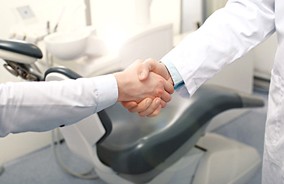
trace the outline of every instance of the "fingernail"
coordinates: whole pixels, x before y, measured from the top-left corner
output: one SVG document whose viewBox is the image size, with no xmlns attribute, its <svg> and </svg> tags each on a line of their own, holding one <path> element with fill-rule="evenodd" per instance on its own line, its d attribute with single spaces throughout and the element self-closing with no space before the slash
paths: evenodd
<svg viewBox="0 0 284 184">
<path fill-rule="evenodd" d="M 159 98 L 155 100 L 156 105 L 157 104 L 160 104 L 160 99 Z"/>
<path fill-rule="evenodd" d="M 150 99 L 146 99 L 146 104 L 149 105 L 150 105 L 151 101 L 150 103 Z"/>
<path fill-rule="evenodd" d="M 139 75 L 140 80 L 141 79 L 144 79 L 146 75 L 145 72 L 141 72 Z"/>
</svg>

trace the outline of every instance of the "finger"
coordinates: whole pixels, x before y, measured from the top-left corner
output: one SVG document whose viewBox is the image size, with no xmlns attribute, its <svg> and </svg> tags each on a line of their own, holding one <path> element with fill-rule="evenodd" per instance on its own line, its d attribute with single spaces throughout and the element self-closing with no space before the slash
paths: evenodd
<svg viewBox="0 0 284 184">
<path fill-rule="evenodd" d="M 141 112 L 146 111 L 149 107 L 153 101 L 151 98 L 147 98 L 138 103 L 136 107 L 129 109 L 130 112 L 139 112 L 137 113 Z"/>
<path fill-rule="evenodd" d="M 142 63 L 146 65 L 147 65 L 148 69 L 153 72 L 158 74 L 164 78 L 164 79 L 168 79 L 169 75 L 168 71 L 165 65 L 160 62 L 150 58 L 148 59 L 147 59 Z"/>
<path fill-rule="evenodd" d="M 161 108 L 165 108 L 167 104 L 168 103 L 162 100 L 161 101 Z"/>
<path fill-rule="evenodd" d="M 160 98 L 163 100 L 161 101 L 168 102 L 171 100 L 171 95 L 165 91 L 164 91 L 161 96 Z"/>
<path fill-rule="evenodd" d="M 144 63 L 146 62 L 142 63 L 141 68 L 138 69 L 138 77 L 140 81 L 146 80 L 148 78 L 149 74 L 152 70 L 151 71 L 152 65 L 151 63 Z"/>
<path fill-rule="evenodd" d="M 146 59 L 142 64 L 141 68 L 139 70 L 139 80 L 143 81 L 143 80 L 147 79 L 148 75 L 149 77 L 149 72 L 154 72 L 160 75 L 164 78 L 165 78 L 166 80 L 167 76 L 164 72 L 160 72 L 163 71 L 161 67 L 159 69 L 159 62 L 153 59 Z"/>
<path fill-rule="evenodd" d="M 158 108 L 161 106 L 161 99 L 159 98 L 155 98 L 153 101 L 148 107 L 145 111 L 139 112 L 139 115 L 142 116 L 142 117 L 147 116 L 151 114 Z"/>
<path fill-rule="evenodd" d="M 142 70 L 138 72 L 138 77 L 140 81 L 146 80 L 148 77 L 150 72 L 146 67 L 142 67 L 142 68 L 138 70 Z"/>
<path fill-rule="evenodd" d="M 148 117 L 154 117 L 158 115 L 159 114 L 161 110 L 161 106 L 159 106 L 154 112 L 148 115 Z"/>
<path fill-rule="evenodd" d="M 128 110 L 132 109 L 138 106 L 138 104 L 134 101 L 124 101 L 126 102 L 121 102 L 122 106 Z"/>
<path fill-rule="evenodd" d="M 174 92 L 174 88 L 173 84 L 167 81 L 164 83 L 164 88 L 168 93 L 173 94 Z"/>
</svg>

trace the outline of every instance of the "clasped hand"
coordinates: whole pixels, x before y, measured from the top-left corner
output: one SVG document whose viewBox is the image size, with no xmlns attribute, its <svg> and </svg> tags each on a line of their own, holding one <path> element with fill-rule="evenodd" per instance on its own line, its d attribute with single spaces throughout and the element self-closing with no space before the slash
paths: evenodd
<svg viewBox="0 0 284 184">
<path fill-rule="evenodd" d="M 169 74 L 165 65 L 159 62 L 152 59 L 148 59 L 144 61 L 140 60 L 136 61 L 131 65 L 123 71 L 114 74 L 116 78 L 118 86 L 118 101 L 122 103 L 123 106 L 131 112 L 137 112 L 141 116 L 148 116 L 150 117 L 158 115 L 161 109 L 165 107 L 167 103 L 171 100 L 171 95 L 174 91 L 173 82 Z"/>
</svg>

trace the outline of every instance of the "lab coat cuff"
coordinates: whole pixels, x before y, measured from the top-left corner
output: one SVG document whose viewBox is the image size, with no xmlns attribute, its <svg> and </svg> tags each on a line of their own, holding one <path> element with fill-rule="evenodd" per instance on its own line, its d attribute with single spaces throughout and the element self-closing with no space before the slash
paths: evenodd
<svg viewBox="0 0 284 184">
<path fill-rule="evenodd" d="M 169 72 L 174 83 L 174 88 L 177 89 L 183 86 L 184 84 L 184 82 L 180 74 L 172 62 L 165 60 L 166 61 L 162 61 L 162 62 L 167 68 Z"/>
<path fill-rule="evenodd" d="M 170 61 L 174 61 L 180 58 L 173 59 L 171 54 L 169 54 L 167 55 L 161 59 L 161 62 L 165 64 L 174 82 L 174 86 L 175 90 L 176 91 L 181 95 L 186 97 L 190 97 L 194 94 L 198 87 L 197 86 L 195 82 L 192 78 L 187 79 L 189 80 L 184 80 L 184 78 L 183 77 L 188 75 L 185 70 L 182 70 L 180 65 L 177 65 L 180 63 L 173 63 Z"/>
<path fill-rule="evenodd" d="M 117 82 L 114 76 L 115 75 L 110 74 L 109 75 L 105 75 L 96 77 L 95 80 L 97 81 L 95 81 L 97 88 L 97 97 L 98 95 L 97 102 L 98 106 L 97 107 L 97 112 L 98 112 L 116 103 L 116 102 L 118 98 L 118 87 Z"/>
</svg>

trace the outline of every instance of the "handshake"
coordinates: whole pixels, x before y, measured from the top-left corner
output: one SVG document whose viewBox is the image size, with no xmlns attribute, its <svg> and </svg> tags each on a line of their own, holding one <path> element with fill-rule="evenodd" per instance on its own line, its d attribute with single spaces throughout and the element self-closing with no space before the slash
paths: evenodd
<svg viewBox="0 0 284 184">
<path fill-rule="evenodd" d="M 140 60 L 136 61 L 122 72 L 115 73 L 114 75 L 117 81 L 118 87 L 118 99 L 117 101 L 121 102 L 123 106 L 131 112 L 137 112 L 141 116 L 146 116 L 150 117 L 158 115 L 161 109 L 165 107 L 167 103 L 171 100 L 171 95 L 174 91 L 173 82 L 171 77 L 165 65 L 159 62 L 152 59 L 148 59 L 144 61 Z"/>
</svg>

